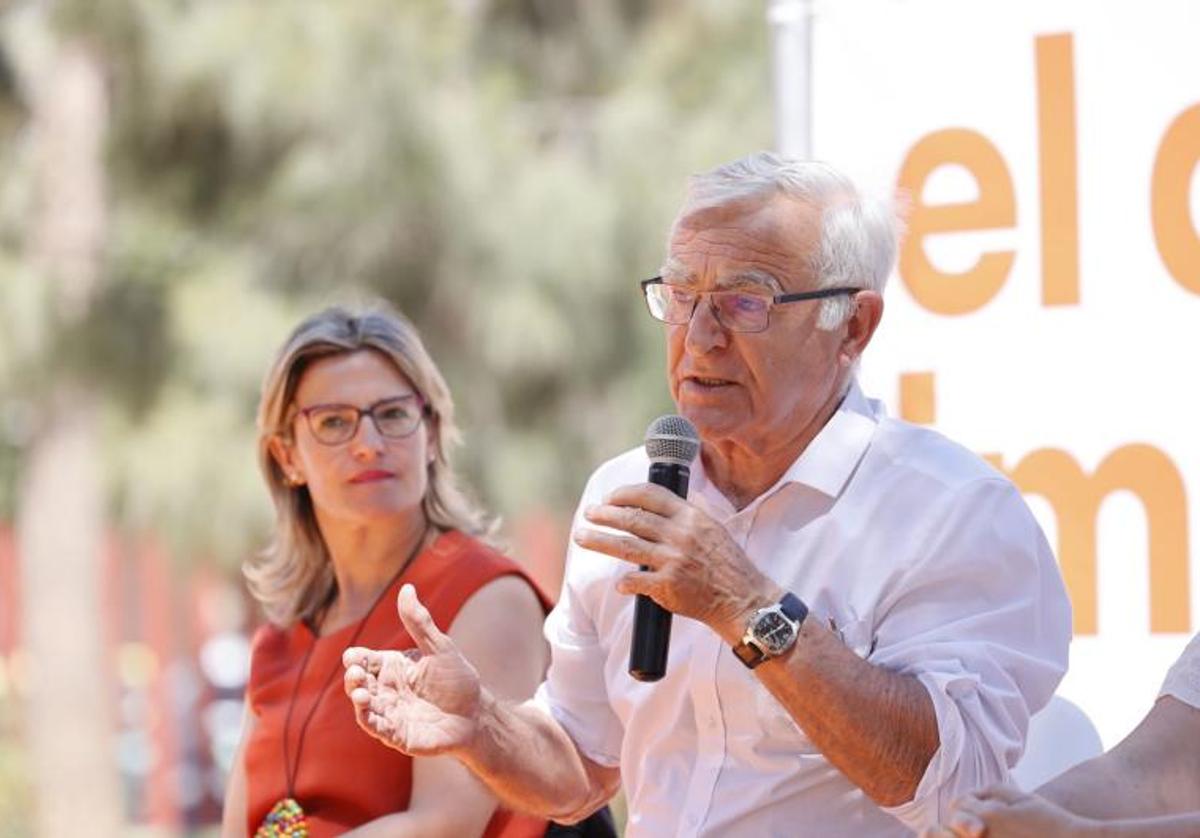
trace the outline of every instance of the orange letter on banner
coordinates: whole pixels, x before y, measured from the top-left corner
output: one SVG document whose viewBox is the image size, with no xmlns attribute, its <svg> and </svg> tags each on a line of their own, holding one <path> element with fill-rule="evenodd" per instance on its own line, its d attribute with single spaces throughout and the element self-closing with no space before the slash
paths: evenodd
<svg viewBox="0 0 1200 838">
<path fill-rule="evenodd" d="M 914 372 L 912 373 L 903 373 L 900 378 L 899 401 L 899 417 L 905 421 L 916 424 L 933 425 L 936 420 L 935 377 L 934 372 Z"/>
<path fill-rule="evenodd" d="M 1190 212 L 1189 191 L 1193 173 L 1200 159 L 1200 104 L 1183 111 L 1169 126 L 1156 155 L 1152 178 L 1151 201 L 1152 222 L 1157 248 L 1166 267 L 1176 281 L 1192 293 L 1200 293 L 1200 233 Z"/>
<path fill-rule="evenodd" d="M 1039 166 L 1041 221 L 1042 300 L 1044 305 L 1077 305 L 1080 299 L 1079 282 L 1076 116 L 1072 37 L 1069 33 L 1036 38 Z"/>
<path fill-rule="evenodd" d="M 899 260 L 899 274 L 919 304 L 937 314 L 952 315 L 968 313 L 985 305 L 1003 287 L 1014 260 L 1013 251 L 985 252 L 968 272 L 957 274 L 942 273 L 930 263 L 924 249 L 924 238 L 932 233 L 1012 227 L 1015 222 L 1015 203 L 1012 180 L 1003 159 L 993 144 L 981 134 L 967 129 L 945 129 L 923 137 L 908 153 L 901 168 L 898 185 L 912 196 L 912 211 L 909 221 L 909 234 L 902 247 Z M 979 198 L 974 202 L 929 206 L 922 201 L 923 188 L 932 171 L 945 164 L 959 164 L 969 170 L 979 184 Z"/>
<path fill-rule="evenodd" d="M 1116 450 L 1102 462 L 1090 477 L 1068 453 L 1054 448 L 1034 451 L 1007 473 L 1022 491 L 1044 496 L 1054 509 L 1058 524 L 1058 558 L 1073 606 L 1075 632 L 1080 635 L 1097 633 L 1097 517 L 1102 499 L 1114 491 L 1127 490 L 1138 496 L 1146 512 L 1150 579 L 1151 632 L 1190 632 L 1189 545 L 1186 492 L 1181 475 L 1171 460 L 1157 448 L 1137 443 Z M 995 465 L 1000 466 L 998 459 L 988 458 Z"/>
</svg>

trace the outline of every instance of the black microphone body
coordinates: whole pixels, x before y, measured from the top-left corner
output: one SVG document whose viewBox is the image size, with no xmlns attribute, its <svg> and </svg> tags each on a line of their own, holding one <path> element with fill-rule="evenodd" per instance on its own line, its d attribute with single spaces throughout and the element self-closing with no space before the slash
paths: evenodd
<svg viewBox="0 0 1200 838">
<path fill-rule="evenodd" d="M 642 682 L 652 682 L 661 679 L 665 675 L 669 646 L 672 614 L 648 596 L 640 594 L 636 596 L 634 622 L 630 651 L 629 672 L 632 677 Z M 674 462 L 658 461 L 650 464 L 648 482 L 665 487 L 681 498 L 686 498 L 690 475 L 690 466 Z"/>
</svg>

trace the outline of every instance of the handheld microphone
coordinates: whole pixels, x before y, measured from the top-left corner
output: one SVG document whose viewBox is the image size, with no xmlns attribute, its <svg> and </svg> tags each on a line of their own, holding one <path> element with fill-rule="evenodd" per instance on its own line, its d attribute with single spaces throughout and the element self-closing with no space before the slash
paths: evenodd
<svg viewBox="0 0 1200 838">
<path fill-rule="evenodd" d="M 681 416 L 667 415 L 653 421 L 646 432 L 645 449 L 651 461 L 648 482 L 667 488 L 679 497 L 686 499 L 690 474 L 690 464 L 698 452 L 700 446 L 697 432 L 690 422 Z M 636 598 L 629 664 L 629 674 L 637 680 L 651 682 L 661 679 L 665 673 L 668 654 L 672 614 L 648 596 L 639 594 Z"/>
</svg>

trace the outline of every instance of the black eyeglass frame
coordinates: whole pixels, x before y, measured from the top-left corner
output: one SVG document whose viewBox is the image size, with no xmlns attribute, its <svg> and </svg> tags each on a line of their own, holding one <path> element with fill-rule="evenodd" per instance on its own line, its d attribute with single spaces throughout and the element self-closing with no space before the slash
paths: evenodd
<svg viewBox="0 0 1200 838">
<path fill-rule="evenodd" d="M 303 417 L 313 438 L 320 444 L 332 447 L 345 444 L 357 436 L 363 416 L 369 416 L 377 432 L 386 439 L 403 439 L 412 435 L 420 426 L 422 420 L 430 418 L 433 414 L 433 408 L 420 394 L 414 393 L 410 395 L 391 397 L 377 401 L 363 408 L 347 403 L 322 403 L 297 410 L 296 417 Z M 401 401 L 405 401 L 411 398 L 419 404 L 419 416 L 411 429 L 400 435 L 385 433 L 375 416 L 375 411 L 382 406 Z M 334 442 L 328 442 L 322 439 L 312 423 L 311 414 L 318 410 L 345 409 L 355 410 L 356 416 L 352 428 L 344 439 Z"/>
<path fill-rule="evenodd" d="M 843 295 L 858 293 L 867 289 L 859 287 L 840 286 L 811 291 L 773 295 L 759 295 L 770 298 L 772 305 L 783 304 L 807 300 L 820 299 Z M 663 277 L 659 275 L 640 282 L 640 287 L 648 309 L 655 320 L 672 325 L 683 325 L 690 321 L 695 312 L 695 307 L 700 301 L 699 294 L 712 292 L 699 292 L 691 313 L 686 321 L 678 323 L 671 323 L 655 316 L 650 306 L 649 293 L 649 288 L 654 285 L 670 285 L 664 282 Z M 770 326 L 770 308 L 768 308 L 766 322 L 761 330 L 731 330 L 746 333 L 754 333 L 764 331 Z M 737 291 L 741 289 L 726 289 L 732 291 Z M 722 323 L 723 328 L 730 328 Z"/>
</svg>

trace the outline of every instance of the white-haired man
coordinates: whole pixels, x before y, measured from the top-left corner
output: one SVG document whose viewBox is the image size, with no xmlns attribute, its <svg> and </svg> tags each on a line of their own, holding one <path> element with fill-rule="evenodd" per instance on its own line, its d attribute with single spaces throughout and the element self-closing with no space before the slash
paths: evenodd
<svg viewBox="0 0 1200 838">
<path fill-rule="evenodd" d="M 652 315 L 666 323 L 669 390 L 680 412 L 696 426 L 702 445 L 687 501 L 645 481 L 648 456 L 639 448 L 600 466 L 587 485 L 576 519 L 561 601 L 546 623 L 553 663 L 536 699 L 521 706 L 496 701 L 429 618 L 410 587 L 401 594 L 400 613 L 424 653 L 417 659 L 359 649 L 347 650 L 346 686 L 365 730 L 409 754 L 452 754 L 472 769 L 506 805 L 567 821 L 583 818 L 623 786 L 630 812 L 626 836 L 898 836 L 932 823 L 960 793 L 1002 778 L 1021 753 L 1029 715 L 1049 699 L 1066 666 L 1070 610 L 1052 553 L 1015 487 L 978 458 L 937 434 L 889 418 L 856 385 L 854 370 L 882 317 L 882 290 L 895 256 L 896 220 L 829 166 L 759 153 L 693 178 L 687 201 L 672 229 L 661 275 L 642 284 Z M 646 594 L 677 616 L 666 677 L 656 683 L 635 682 L 626 671 L 635 594 Z"/>
</svg>

